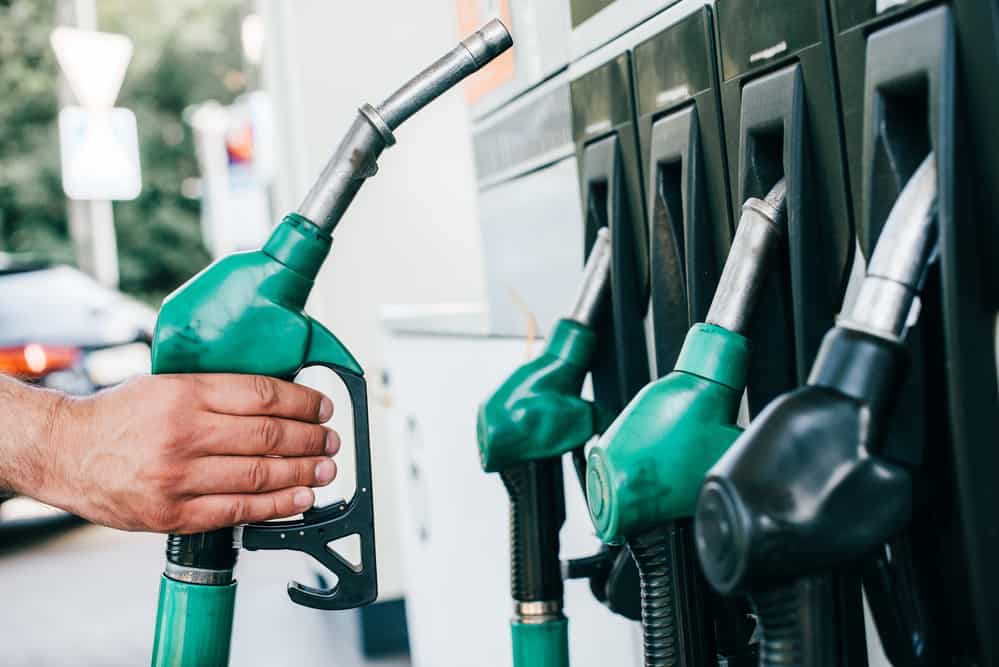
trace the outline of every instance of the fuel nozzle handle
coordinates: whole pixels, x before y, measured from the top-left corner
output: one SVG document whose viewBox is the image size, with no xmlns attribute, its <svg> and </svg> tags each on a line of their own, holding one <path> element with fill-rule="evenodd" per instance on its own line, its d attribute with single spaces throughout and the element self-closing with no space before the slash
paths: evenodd
<svg viewBox="0 0 999 667">
<path fill-rule="evenodd" d="M 319 227 L 326 235 L 330 235 L 365 180 L 377 172 L 377 160 L 383 150 L 395 143 L 394 130 L 411 116 L 512 46 L 512 37 L 501 21 L 493 19 L 446 54 L 407 82 L 378 106 L 364 105 L 329 161 L 296 212 Z"/>
<path fill-rule="evenodd" d="M 738 227 L 706 319 L 706 323 L 716 325 L 737 333 L 744 333 L 747 327 L 760 290 L 766 277 L 772 255 L 786 228 L 786 181 L 782 178 L 770 191 L 763 200 L 749 197 L 744 204 Z"/>
</svg>

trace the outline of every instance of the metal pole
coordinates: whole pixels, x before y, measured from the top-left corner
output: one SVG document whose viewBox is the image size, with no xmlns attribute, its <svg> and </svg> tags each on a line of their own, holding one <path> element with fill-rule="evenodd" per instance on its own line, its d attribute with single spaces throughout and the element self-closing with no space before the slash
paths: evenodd
<svg viewBox="0 0 999 667">
<path fill-rule="evenodd" d="M 78 265 L 84 271 L 106 286 L 116 288 L 119 282 L 118 255 L 114 225 L 112 202 L 104 200 L 75 200 L 67 198 L 67 214 L 69 231 Z M 57 24 L 91 30 L 97 30 L 97 13 L 96 0 L 57 0 Z M 60 74 L 58 99 L 60 109 L 73 104 L 75 100 L 64 75 Z"/>
</svg>

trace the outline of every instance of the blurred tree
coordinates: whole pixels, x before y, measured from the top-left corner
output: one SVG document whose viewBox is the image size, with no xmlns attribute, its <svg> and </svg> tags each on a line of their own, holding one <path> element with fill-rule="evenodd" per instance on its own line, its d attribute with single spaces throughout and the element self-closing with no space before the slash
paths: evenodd
<svg viewBox="0 0 999 667">
<path fill-rule="evenodd" d="M 134 40 L 136 50 L 117 104 L 134 110 L 138 120 L 144 188 L 138 200 L 114 203 L 122 289 L 155 304 L 168 292 L 206 265 L 210 259 L 202 243 L 199 218 L 200 202 L 184 192 L 183 184 L 198 177 L 192 134 L 181 118 L 186 107 L 212 98 L 226 105 L 244 90 L 244 78 L 239 35 L 242 0 L 149 0 L 140 3 L 123 0 L 98 0 L 100 30 L 125 34 Z M 0 239 L 9 251 L 40 251 L 61 261 L 72 261 L 60 181 L 57 130 L 57 66 L 48 41 L 55 17 L 55 0 L 0 0 L 0 85 L 5 92 L 0 98 Z"/>
<path fill-rule="evenodd" d="M 0 97 L 0 232 L 3 236 L 3 246 L 6 250 L 43 252 L 61 261 L 71 261 L 72 251 L 68 238 L 64 198 L 61 192 L 57 128 L 57 65 L 49 44 L 55 9 L 55 0 L 17 0 L 0 2 L 0 90 L 6 91 Z"/>
</svg>

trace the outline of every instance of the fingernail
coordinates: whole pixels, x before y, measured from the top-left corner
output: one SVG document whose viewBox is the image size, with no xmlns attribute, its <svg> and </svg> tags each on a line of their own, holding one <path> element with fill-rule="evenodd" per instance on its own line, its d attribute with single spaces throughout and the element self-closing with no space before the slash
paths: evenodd
<svg viewBox="0 0 999 667">
<path fill-rule="evenodd" d="M 321 400 L 318 417 L 320 422 L 328 421 L 333 416 L 333 404 L 331 400 L 324 396 Z"/>
<path fill-rule="evenodd" d="M 334 479 L 336 472 L 336 464 L 331 460 L 325 460 L 316 465 L 315 474 L 317 483 L 324 485 L 329 483 Z"/>
<path fill-rule="evenodd" d="M 312 506 L 314 501 L 314 495 L 312 491 L 307 489 L 302 489 L 294 494 L 294 503 L 297 508 L 306 509 Z"/>
<path fill-rule="evenodd" d="M 336 454 L 339 450 L 341 445 L 339 436 L 336 432 L 331 430 L 327 433 L 325 450 L 327 455 L 332 456 Z"/>
</svg>

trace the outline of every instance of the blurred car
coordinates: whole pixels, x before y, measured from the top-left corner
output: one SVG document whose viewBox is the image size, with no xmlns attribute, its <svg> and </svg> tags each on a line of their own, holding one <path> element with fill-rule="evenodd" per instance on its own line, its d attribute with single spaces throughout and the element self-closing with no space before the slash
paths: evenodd
<svg viewBox="0 0 999 667">
<path fill-rule="evenodd" d="M 104 287 L 76 268 L 0 254 L 0 373 L 16 377 L 26 382 L 76 395 L 86 395 L 121 382 L 135 375 L 150 372 L 150 345 L 156 315 L 154 310 L 116 290 Z M 14 502 L 0 504 L 0 524 L 6 528 L 15 523 L 21 529 L 35 521 L 65 520 L 65 515 L 23 498 Z"/>
</svg>

